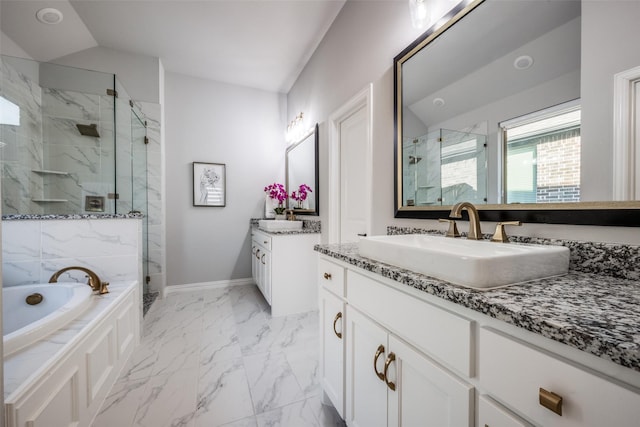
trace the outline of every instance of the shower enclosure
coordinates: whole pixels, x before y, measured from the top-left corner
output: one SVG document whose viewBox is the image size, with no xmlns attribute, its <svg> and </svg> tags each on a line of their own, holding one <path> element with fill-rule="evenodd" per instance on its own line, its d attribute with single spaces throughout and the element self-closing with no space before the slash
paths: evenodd
<svg viewBox="0 0 640 427">
<path fill-rule="evenodd" d="M 403 143 L 403 203 L 407 206 L 432 206 L 451 205 L 463 201 L 469 201 L 475 204 L 487 204 L 486 135 L 443 129 L 439 129 L 416 138 L 406 138 Z"/>
<path fill-rule="evenodd" d="M 118 214 L 143 213 L 143 266 L 145 282 L 148 282 L 148 254 L 147 151 L 146 119 L 114 74 L 104 73 L 1 55 L 0 60 L 0 166 L 2 176 L 2 215 L 37 215 Z"/>
</svg>

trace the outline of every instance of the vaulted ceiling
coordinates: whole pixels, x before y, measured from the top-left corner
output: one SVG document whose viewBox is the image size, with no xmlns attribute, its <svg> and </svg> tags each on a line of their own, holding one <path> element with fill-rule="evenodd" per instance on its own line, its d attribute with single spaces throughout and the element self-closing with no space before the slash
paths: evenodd
<svg viewBox="0 0 640 427">
<path fill-rule="evenodd" d="M 28 0 L 1 0 L 0 5 L 0 25 L 3 32 L 34 59 L 41 61 L 50 61 L 96 46 L 100 46 L 130 53 L 158 57 L 162 60 L 165 70 L 213 80 L 279 92 L 288 91 L 340 11 L 346 0 L 206 0 L 202 1 L 182 0 Z M 42 24 L 35 19 L 36 11 L 45 7 L 53 7 L 63 12 L 64 18 L 58 25 Z"/>
</svg>

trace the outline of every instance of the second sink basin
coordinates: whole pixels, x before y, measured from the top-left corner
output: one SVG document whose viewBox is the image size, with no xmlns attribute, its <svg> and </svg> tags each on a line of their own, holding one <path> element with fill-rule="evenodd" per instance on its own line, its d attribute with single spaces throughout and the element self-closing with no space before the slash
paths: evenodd
<svg viewBox="0 0 640 427">
<path fill-rule="evenodd" d="M 259 227 L 267 231 L 294 231 L 302 229 L 303 221 L 276 220 L 259 220 Z"/>
<path fill-rule="evenodd" d="M 486 289 L 568 273 L 569 259 L 569 248 L 560 246 L 518 244 L 507 244 L 419 234 L 408 235 L 376 236 L 361 239 L 358 244 L 359 255 L 456 284 L 477 289 Z"/>
</svg>

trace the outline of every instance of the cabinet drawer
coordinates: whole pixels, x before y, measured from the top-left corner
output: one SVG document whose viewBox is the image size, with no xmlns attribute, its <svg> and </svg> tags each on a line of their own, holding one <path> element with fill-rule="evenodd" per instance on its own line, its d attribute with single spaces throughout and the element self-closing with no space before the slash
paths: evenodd
<svg viewBox="0 0 640 427">
<path fill-rule="evenodd" d="M 484 395 L 480 395 L 478 402 L 478 427 L 531 427 L 531 425 L 518 417 L 512 414 L 492 399 Z"/>
<path fill-rule="evenodd" d="M 253 230 L 252 233 L 252 238 L 255 243 L 263 247 L 268 250 L 271 250 L 272 238 L 272 237 L 266 234 L 259 231 Z"/>
<path fill-rule="evenodd" d="M 350 304 L 369 315 L 396 334 L 428 355 L 437 359 L 443 364 L 451 367 L 466 376 L 472 377 L 472 352 L 471 347 L 472 321 L 434 306 L 353 271 L 347 270 L 347 298 Z"/>
<path fill-rule="evenodd" d="M 324 288 L 341 297 L 345 296 L 344 282 L 345 270 L 342 266 L 329 261 L 323 258 L 319 258 L 318 265 L 318 283 L 321 283 Z"/>
<path fill-rule="evenodd" d="M 479 370 L 480 383 L 492 396 L 538 424 L 548 427 L 559 426 L 637 426 L 640 418 L 640 394 L 579 368 L 552 354 L 528 345 L 488 328 L 480 330 Z M 540 388 L 554 393 L 562 399 L 560 416 L 540 404 Z"/>
</svg>

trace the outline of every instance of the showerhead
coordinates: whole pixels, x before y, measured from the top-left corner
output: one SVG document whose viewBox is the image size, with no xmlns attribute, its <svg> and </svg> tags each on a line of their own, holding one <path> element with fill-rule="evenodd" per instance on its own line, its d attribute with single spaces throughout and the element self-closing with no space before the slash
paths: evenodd
<svg viewBox="0 0 640 427">
<path fill-rule="evenodd" d="M 94 137 L 98 137 L 99 138 L 100 136 L 97 129 L 97 124 L 83 125 L 85 124 L 76 124 L 76 126 L 81 135 L 86 136 Z"/>
</svg>

